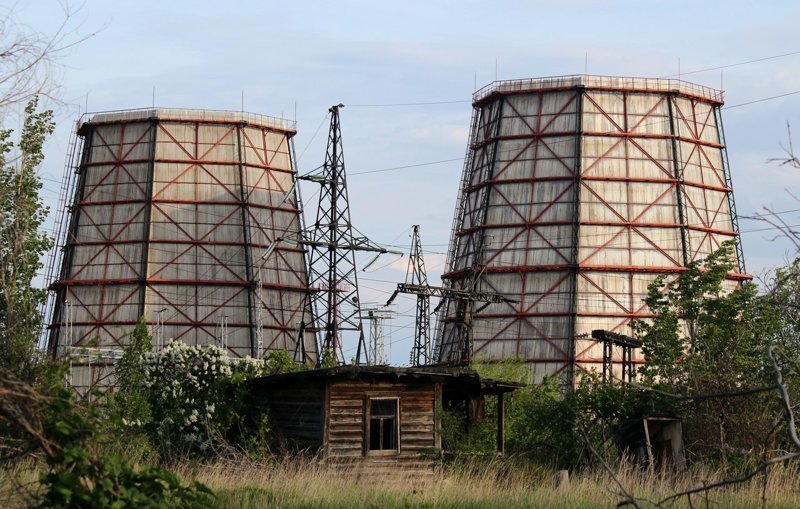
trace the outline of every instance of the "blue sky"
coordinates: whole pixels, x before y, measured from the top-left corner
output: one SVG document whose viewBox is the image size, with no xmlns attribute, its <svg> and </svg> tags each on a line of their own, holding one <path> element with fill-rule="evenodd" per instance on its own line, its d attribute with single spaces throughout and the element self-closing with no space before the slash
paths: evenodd
<svg viewBox="0 0 800 509">
<path fill-rule="evenodd" d="M 439 283 L 462 163 L 456 161 L 357 175 L 361 172 L 461 158 L 466 149 L 472 90 L 495 80 L 583 73 L 587 61 L 590 74 L 658 77 L 727 65 L 800 50 L 796 28 L 800 7 L 797 2 L 681 1 L 668 2 L 571 0 L 560 1 L 298 2 L 117 1 L 86 0 L 69 22 L 79 35 L 101 30 L 63 56 L 59 73 L 62 105 L 55 105 L 60 126 L 46 149 L 47 158 L 42 171 L 49 197 L 57 193 L 72 120 L 87 104 L 90 111 L 136 108 L 155 106 L 240 110 L 243 96 L 245 110 L 275 116 L 296 117 L 299 129 L 295 140 L 301 171 L 310 171 L 324 160 L 326 124 L 313 136 L 331 104 L 345 103 L 341 116 L 353 220 L 357 228 L 378 242 L 408 246 L 410 225 L 421 224 L 430 281 Z M 800 191 L 800 170 L 765 162 L 780 155 L 788 121 L 795 122 L 800 133 L 800 98 L 799 94 L 724 111 L 723 115 L 739 216 L 749 215 L 766 205 L 782 211 L 800 208 L 785 190 Z M 684 75 L 686 80 L 726 89 L 726 103 L 732 105 L 800 90 L 800 54 L 725 69 Z M 769 241 L 775 232 L 755 231 L 764 225 L 740 219 L 748 270 L 757 275 L 794 257 L 787 241 Z M 53 0 L 0 2 L 33 29 L 49 33 L 63 20 L 63 5 Z M 393 283 L 404 278 L 406 260 L 385 260 L 375 272 L 361 273 L 362 301 L 383 302 Z M 392 361 L 407 359 L 412 331 L 408 315 L 392 321 Z M 459 101 L 435 105 L 378 107 L 356 105 Z M 398 298 L 400 313 L 413 315 L 413 300 Z M 800 223 L 799 212 L 783 215 L 790 224 Z M 309 199 L 313 188 L 302 190 Z"/>
</svg>

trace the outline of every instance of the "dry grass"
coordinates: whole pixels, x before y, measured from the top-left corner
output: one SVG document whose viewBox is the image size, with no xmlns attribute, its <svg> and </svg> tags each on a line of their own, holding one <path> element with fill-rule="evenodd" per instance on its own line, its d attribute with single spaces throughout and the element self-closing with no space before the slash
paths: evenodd
<svg viewBox="0 0 800 509">
<path fill-rule="evenodd" d="M 553 471 L 519 467 L 502 460 L 445 467 L 428 479 L 386 481 L 373 478 L 360 481 L 343 469 L 333 470 L 312 462 L 286 461 L 281 463 L 265 465 L 218 464 L 192 467 L 183 466 L 178 469 L 182 476 L 204 482 L 217 492 L 219 507 L 257 508 L 264 507 L 331 507 L 335 508 L 390 507 L 473 507 L 477 508 L 534 507 L 565 508 L 613 507 L 623 498 L 612 478 L 604 472 L 588 472 L 572 475 L 569 487 L 555 487 Z M 618 476 L 627 490 L 643 500 L 642 507 L 655 507 L 653 503 L 676 492 L 720 479 L 720 475 L 699 472 L 678 476 L 661 476 L 631 468 L 622 468 Z M 706 496 L 694 495 L 691 501 L 684 497 L 663 505 L 667 507 L 762 507 L 763 475 L 752 481 L 738 486 L 715 490 Z M 777 467 L 770 469 L 766 490 L 766 507 L 800 507 L 800 478 L 797 467 Z"/>
<path fill-rule="evenodd" d="M 31 494 L 35 492 L 38 486 L 38 480 L 40 471 L 34 461 L 28 460 L 23 460 L 15 465 L 6 467 L 0 467 L 0 507 L 10 509 L 29 506 L 32 502 Z"/>
</svg>

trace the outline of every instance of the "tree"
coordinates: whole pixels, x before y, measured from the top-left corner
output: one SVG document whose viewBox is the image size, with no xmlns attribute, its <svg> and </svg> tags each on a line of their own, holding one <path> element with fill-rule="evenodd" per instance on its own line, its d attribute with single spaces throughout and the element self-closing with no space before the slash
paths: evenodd
<svg viewBox="0 0 800 509">
<path fill-rule="evenodd" d="M 33 98 L 26 107 L 24 124 L 17 147 L 19 154 L 11 164 L 9 159 L 15 146 L 11 139 L 13 130 L 0 130 L 0 365 L 24 380 L 31 380 L 34 375 L 35 365 L 34 355 L 42 320 L 38 310 L 46 296 L 46 290 L 31 287 L 32 281 L 41 267 L 40 258 L 52 245 L 52 239 L 39 230 L 46 219 L 48 209 L 44 205 L 39 194 L 42 185 L 37 172 L 43 158 L 43 145 L 46 138 L 54 129 L 51 110 L 37 112 L 38 98 Z"/>
<path fill-rule="evenodd" d="M 767 352 L 770 337 L 774 337 L 781 326 L 768 302 L 758 297 L 756 285 L 746 281 L 735 289 L 725 288 L 726 277 L 733 266 L 733 244 L 725 243 L 722 248 L 705 259 L 691 264 L 675 281 L 665 286 L 664 278 L 660 278 L 650 285 L 646 302 L 655 316 L 652 320 L 634 322 L 634 329 L 643 342 L 642 350 L 647 362 L 639 371 L 644 385 L 673 393 L 689 395 L 704 394 L 725 394 L 736 395 L 751 388 L 768 385 L 770 373 Z M 763 394 L 757 394 L 750 397 L 710 398 L 689 400 L 681 409 L 687 426 L 687 436 L 696 453 L 719 455 L 724 461 L 733 453 L 755 456 L 756 452 L 767 446 L 765 442 L 771 429 L 770 419 L 776 414 L 775 400 Z"/>
<path fill-rule="evenodd" d="M 775 315 L 775 319 L 780 321 L 780 326 L 774 330 L 774 334 L 770 339 L 771 343 L 779 347 L 786 358 L 795 359 L 800 359 L 800 258 L 796 258 L 791 264 L 777 269 L 771 279 L 765 282 L 764 294 L 760 298 L 763 302 L 763 307 L 772 311 Z"/>
<path fill-rule="evenodd" d="M 645 301 L 655 315 L 651 322 L 636 321 L 633 328 L 643 340 L 642 349 L 647 362 L 639 372 L 649 384 L 658 383 L 695 391 L 712 383 L 734 387 L 761 380 L 763 374 L 760 369 L 766 361 L 766 343 L 763 339 L 776 325 L 761 308 L 756 285 L 746 282 L 732 290 L 726 289 L 724 283 L 727 275 L 733 267 L 732 244 L 726 243 L 723 247 L 705 259 L 691 264 L 675 281 L 664 288 L 664 277 L 651 284 Z"/>
<path fill-rule="evenodd" d="M 118 389 L 116 393 L 112 395 L 115 408 L 126 423 L 138 424 L 150 421 L 151 412 L 146 385 L 147 372 L 146 367 L 146 354 L 152 351 L 152 339 L 148 331 L 144 318 L 142 316 L 132 332 L 128 343 L 124 349 L 122 356 L 115 365 L 115 373 Z"/>
</svg>

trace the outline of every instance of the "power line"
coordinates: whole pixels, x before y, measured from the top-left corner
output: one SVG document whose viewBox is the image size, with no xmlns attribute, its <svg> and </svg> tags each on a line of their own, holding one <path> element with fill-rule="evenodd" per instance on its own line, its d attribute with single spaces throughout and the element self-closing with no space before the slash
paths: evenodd
<svg viewBox="0 0 800 509">
<path fill-rule="evenodd" d="M 406 165 L 358 172 L 353 172 L 349 174 L 351 176 L 395 171 L 405 169 L 421 167 L 458 161 L 464 161 L 464 156 L 455 158 L 426 162 Z M 786 93 L 754 100 L 722 107 L 724 110 L 746 106 L 789 96 L 800 94 L 800 90 Z M 670 118 L 666 118 L 643 124 L 638 128 L 655 126 L 659 124 L 665 124 L 669 122 Z M 551 147 L 561 144 L 575 143 L 572 139 L 567 139 L 563 140 L 554 140 L 546 144 Z M 503 151 L 499 151 L 499 153 L 506 153 L 517 152 L 520 150 L 516 148 Z"/>
<path fill-rule="evenodd" d="M 359 108 L 395 107 L 417 106 L 438 105 L 466 103 L 471 103 L 471 100 L 447 100 L 443 101 L 418 102 L 412 103 L 396 103 L 374 104 L 346 104 L 346 107 Z"/>
<path fill-rule="evenodd" d="M 763 221 L 766 218 L 773 216 L 779 216 L 784 214 L 800 212 L 800 208 L 794 209 L 774 212 L 772 211 L 768 211 L 762 215 L 742 215 L 738 216 L 742 219 L 755 220 Z M 758 212 L 755 214 L 763 214 Z"/>
<path fill-rule="evenodd" d="M 800 54 L 799 50 L 786 53 L 778 54 L 735 63 L 699 69 L 662 76 L 660 79 L 666 79 L 720 70 L 772 60 Z M 362 104 L 347 104 L 346 107 L 359 108 L 399 107 L 455 104 L 470 103 L 472 100 L 442 100 L 440 101 L 410 102 L 402 103 Z"/>
<path fill-rule="evenodd" d="M 462 161 L 465 159 L 463 157 L 454 158 L 448 159 L 429 162 L 413 164 L 401 166 L 380 169 L 374 170 L 369 170 L 358 172 L 354 172 L 349 175 L 358 175 L 376 173 L 394 171 L 402 169 L 421 167 L 458 161 Z"/>
<path fill-rule="evenodd" d="M 724 69 L 734 67 L 776 59 L 800 54 L 800 51 L 794 51 L 792 52 L 750 60 L 731 64 L 695 70 L 664 76 L 661 78 L 666 78 L 679 77 L 694 74 Z"/>
<path fill-rule="evenodd" d="M 763 102 L 793 95 L 800 94 L 800 90 L 786 93 L 764 98 L 750 101 L 733 105 L 727 106 L 722 107 L 722 109 L 730 109 L 750 105 Z"/>
</svg>

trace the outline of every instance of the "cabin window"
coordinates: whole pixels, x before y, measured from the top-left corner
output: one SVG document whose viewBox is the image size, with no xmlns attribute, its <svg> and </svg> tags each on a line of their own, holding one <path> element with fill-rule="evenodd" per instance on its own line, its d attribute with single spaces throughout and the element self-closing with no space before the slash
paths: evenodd
<svg viewBox="0 0 800 509">
<path fill-rule="evenodd" d="M 390 451 L 398 449 L 398 399 L 395 398 L 391 399 L 369 399 L 370 416 L 369 425 L 369 451 Z"/>
</svg>

